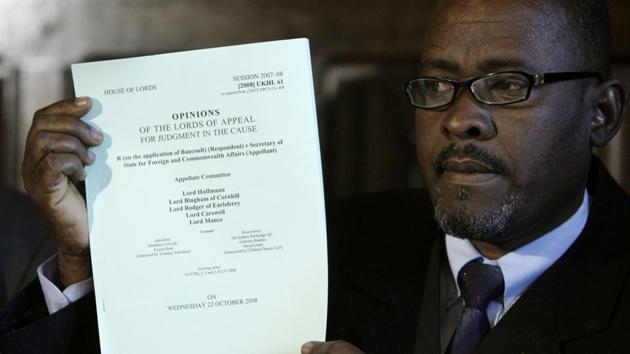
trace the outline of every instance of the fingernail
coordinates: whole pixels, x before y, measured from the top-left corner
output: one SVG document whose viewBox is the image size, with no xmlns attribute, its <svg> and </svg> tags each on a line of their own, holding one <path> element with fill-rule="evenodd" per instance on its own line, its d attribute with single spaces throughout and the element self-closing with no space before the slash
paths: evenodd
<svg viewBox="0 0 630 354">
<path fill-rule="evenodd" d="M 304 343 L 301 349 L 301 353 L 304 354 L 309 354 L 312 350 L 314 346 L 315 345 L 311 342 Z"/>
<path fill-rule="evenodd" d="M 91 131 L 90 133 L 93 138 L 98 141 L 100 141 L 103 139 L 103 135 L 101 131 L 96 127 L 91 127 Z"/>
<path fill-rule="evenodd" d="M 90 161 L 90 162 L 94 161 L 95 157 L 96 157 L 94 153 L 92 151 L 88 151 L 88 158 Z"/>
<path fill-rule="evenodd" d="M 89 104 L 89 98 L 87 97 L 78 97 L 74 99 L 74 104 L 79 107 L 83 107 Z"/>
</svg>

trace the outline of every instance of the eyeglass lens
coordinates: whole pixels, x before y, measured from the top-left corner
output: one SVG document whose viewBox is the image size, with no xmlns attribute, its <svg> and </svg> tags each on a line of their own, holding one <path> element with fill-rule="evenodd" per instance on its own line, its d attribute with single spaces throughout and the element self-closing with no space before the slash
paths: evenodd
<svg viewBox="0 0 630 354">
<path fill-rule="evenodd" d="M 524 75 L 517 73 L 500 73 L 480 78 L 475 80 L 470 83 L 471 90 L 476 99 L 484 103 L 491 104 L 504 104 L 511 103 L 523 100 L 527 97 L 530 87 L 530 80 Z M 426 108 L 434 108 L 448 105 L 453 99 L 456 93 L 456 83 L 436 78 L 422 78 L 410 81 L 407 88 L 408 95 L 411 101 L 414 105 Z"/>
<path fill-rule="evenodd" d="M 526 98 L 529 90 L 530 83 L 528 78 L 518 73 L 502 73 L 478 79 L 471 84 L 471 89 L 478 100 L 491 104 L 504 104 L 522 100 Z"/>
<path fill-rule="evenodd" d="M 419 106 L 430 108 L 442 106 L 450 103 L 455 93 L 455 86 L 453 83 L 438 79 L 424 78 L 422 79 L 418 79 L 410 82 L 407 90 L 412 103 Z"/>
</svg>

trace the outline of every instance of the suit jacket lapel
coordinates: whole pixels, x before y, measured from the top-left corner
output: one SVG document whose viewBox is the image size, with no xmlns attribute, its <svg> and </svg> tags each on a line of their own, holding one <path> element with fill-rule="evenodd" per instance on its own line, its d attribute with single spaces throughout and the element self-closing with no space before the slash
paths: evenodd
<svg viewBox="0 0 630 354">
<path fill-rule="evenodd" d="M 480 346 L 478 353 L 492 353 L 503 352 L 509 348 L 520 353 L 536 353 L 557 352 L 570 341 L 607 328 L 610 323 L 628 268 L 628 262 L 614 262 L 606 264 L 590 264 L 590 266 L 574 261 L 563 260 L 538 279 L 523 295 L 491 332 L 487 336 Z"/>
<path fill-rule="evenodd" d="M 437 354 L 441 352 L 440 345 L 440 318 L 439 314 L 440 304 L 440 264 L 442 256 L 441 248 L 444 237 L 438 237 L 433 248 L 428 265 L 423 298 L 420 310 L 420 317 L 418 327 L 418 333 L 416 339 L 415 354 Z"/>
<path fill-rule="evenodd" d="M 521 353 L 535 353 L 558 352 L 564 349 L 568 353 L 572 353 L 573 341 L 580 351 L 578 339 L 609 327 L 630 267 L 630 241 L 627 236 L 630 229 L 629 210 L 625 194 L 612 180 L 610 176 L 600 168 L 595 160 L 595 170 L 589 178 L 589 193 L 595 197 L 592 202 L 588 221 L 581 235 L 563 256 L 526 290 L 517 302 L 486 337 L 478 349 L 477 353 L 497 353 L 507 351 Z M 595 352 L 605 352 L 604 348 L 599 347 Z"/>
<path fill-rule="evenodd" d="M 427 259 L 433 260 L 434 250 L 428 247 L 423 251 L 419 252 L 414 259 L 401 260 L 405 267 L 396 264 L 397 273 L 388 267 L 365 268 L 365 273 L 353 276 L 352 280 L 356 289 L 362 293 L 371 300 L 372 305 L 363 307 L 365 314 L 365 320 L 358 325 L 357 332 L 360 336 L 359 341 L 366 353 L 373 354 L 377 353 L 390 354 L 395 353 L 406 354 L 413 353 L 416 340 L 420 308 L 423 297 L 423 285 L 434 281 L 425 282 L 425 277 L 434 272 L 425 273 L 427 269 Z M 424 351 L 420 353 L 438 354 L 440 352 Z M 433 337 L 436 341 L 438 337 Z"/>
</svg>

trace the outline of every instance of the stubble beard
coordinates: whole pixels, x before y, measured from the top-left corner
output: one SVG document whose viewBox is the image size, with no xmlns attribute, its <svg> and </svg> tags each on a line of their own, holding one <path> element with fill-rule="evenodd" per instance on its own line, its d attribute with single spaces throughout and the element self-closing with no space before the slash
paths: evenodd
<svg viewBox="0 0 630 354">
<path fill-rule="evenodd" d="M 520 199 L 518 195 L 512 192 L 504 198 L 499 207 L 487 210 L 487 212 L 481 215 L 472 215 L 466 208 L 466 203 L 471 197 L 471 193 L 469 189 L 465 187 L 457 187 L 457 196 L 458 202 L 456 206 L 449 208 L 443 205 L 442 193 L 438 185 L 434 190 L 435 196 L 434 215 L 440 227 L 445 233 L 459 238 L 466 239 L 491 242 L 500 240 L 508 233 L 514 222 L 514 215 L 516 214 L 520 204 Z"/>
</svg>

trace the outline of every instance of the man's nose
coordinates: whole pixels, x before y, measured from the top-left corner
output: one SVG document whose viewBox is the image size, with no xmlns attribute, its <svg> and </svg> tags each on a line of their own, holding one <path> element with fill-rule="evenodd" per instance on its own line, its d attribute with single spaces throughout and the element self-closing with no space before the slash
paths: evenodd
<svg viewBox="0 0 630 354">
<path fill-rule="evenodd" d="M 450 108 L 447 109 L 442 121 L 442 132 L 446 137 L 451 138 L 483 140 L 489 140 L 496 136 L 497 131 L 491 114 L 482 103 L 477 102 L 472 96 L 470 92 L 463 92 L 455 100 Z"/>
</svg>

